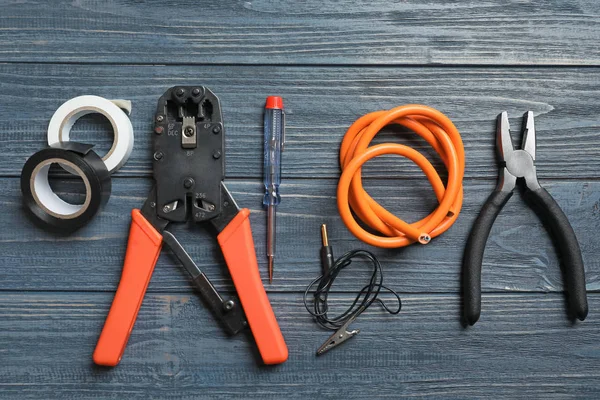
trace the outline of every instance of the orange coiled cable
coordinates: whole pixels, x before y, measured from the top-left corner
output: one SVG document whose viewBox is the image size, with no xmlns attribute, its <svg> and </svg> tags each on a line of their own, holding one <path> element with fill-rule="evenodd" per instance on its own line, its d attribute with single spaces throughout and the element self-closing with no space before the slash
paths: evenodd
<svg viewBox="0 0 600 400">
<path fill-rule="evenodd" d="M 342 170 L 337 192 L 338 208 L 342 219 L 349 230 L 359 239 L 373 246 L 387 248 L 404 247 L 417 241 L 422 244 L 427 244 L 433 238 L 448 230 L 459 215 L 463 199 L 463 180 L 465 164 L 464 148 L 460 134 L 449 118 L 437 110 L 423 105 L 410 104 L 383 111 L 372 112 L 356 120 L 346 132 L 340 148 L 340 163 Z M 438 207 L 426 217 L 414 223 L 408 223 L 389 212 L 373 199 L 362 187 L 361 166 L 369 160 L 384 154 L 397 154 L 408 158 L 420 167 L 430 182 L 439 203 Z M 448 172 L 448 181 L 445 187 L 436 170 L 421 153 L 405 145 L 390 143 L 368 146 L 372 140 L 382 128 L 390 124 L 399 124 L 411 130 L 428 142 L 440 156 Z M 352 214 L 351 209 L 364 224 L 382 235 L 372 234 L 361 227 Z"/>
</svg>

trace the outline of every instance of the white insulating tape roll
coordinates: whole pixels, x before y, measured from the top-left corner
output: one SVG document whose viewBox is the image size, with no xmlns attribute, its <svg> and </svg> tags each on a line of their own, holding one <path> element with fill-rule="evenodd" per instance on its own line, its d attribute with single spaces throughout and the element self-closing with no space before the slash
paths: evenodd
<svg viewBox="0 0 600 400">
<path fill-rule="evenodd" d="M 111 174 L 124 165 L 132 152 L 134 140 L 133 128 L 129 117 L 120 107 L 125 108 L 129 113 L 131 109 L 131 102 L 122 100 L 108 100 L 98 96 L 86 95 L 70 99 L 59 107 L 51 118 L 48 129 L 48 144 L 52 147 L 58 146 L 63 142 L 68 142 L 71 129 L 77 120 L 87 114 L 96 113 L 104 115 L 111 123 L 114 134 L 114 139 L 112 147 L 102 158 Z"/>
</svg>

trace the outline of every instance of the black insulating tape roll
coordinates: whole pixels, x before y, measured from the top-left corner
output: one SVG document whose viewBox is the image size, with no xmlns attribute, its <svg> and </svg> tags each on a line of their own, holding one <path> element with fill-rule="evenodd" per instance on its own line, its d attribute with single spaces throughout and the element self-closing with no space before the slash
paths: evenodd
<svg viewBox="0 0 600 400">
<path fill-rule="evenodd" d="M 42 150 L 34 154 L 26 161 L 21 174 L 21 189 L 25 208 L 35 223 L 45 229 L 61 233 L 71 233 L 87 224 L 107 202 L 110 196 L 111 188 L 110 174 L 101 157 L 91 150 L 93 146 L 75 142 L 66 142 L 54 147 Z M 51 189 L 48 180 L 48 172 L 50 165 L 56 163 L 66 165 L 80 176 L 84 183 L 86 190 L 84 203 L 79 205 L 70 204 L 59 198 Z"/>
</svg>

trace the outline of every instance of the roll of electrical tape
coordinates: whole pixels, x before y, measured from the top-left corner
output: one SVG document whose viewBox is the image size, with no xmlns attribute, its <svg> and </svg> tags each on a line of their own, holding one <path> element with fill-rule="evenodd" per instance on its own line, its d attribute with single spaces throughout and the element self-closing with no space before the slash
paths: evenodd
<svg viewBox="0 0 600 400">
<path fill-rule="evenodd" d="M 26 162 L 21 173 L 21 189 L 25 207 L 33 217 L 34 221 L 46 229 L 63 233 L 70 233 L 86 225 L 108 201 L 111 190 L 111 183 L 110 174 L 103 160 L 90 148 L 94 146 L 73 142 L 64 143 L 58 148 L 48 148 L 35 153 Z M 85 198 L 82 204 L 70 204 L 59 197 L 51 188 L 48 175 L 50 167 L 54 163 L 58 164 L 80 176 L 85 186 Z"/>
<path fill-rule="evenodd" d="M 130 110 L 130 102 L 122 101 L 112 101 L 98 96 L 86 95 L 70 99 L 59 107 L 51 118 L 48 128 L 48 144 L 52 147 L 60 147 L 61 143 L 68 142 L 71 129 L 77 120 L 85 115 L 93 113 L 99 113 L 105 116 L 111 123 L 114 134 L 114 139 L 112 147 L 102 159 L 110 173 L 116 172 L 128 159 L 133 149 L 134 138 L 132 125 L 128 116 L 116 103 Z M 73 170 L 66 168 L 72 174 Z"/>
</svg>

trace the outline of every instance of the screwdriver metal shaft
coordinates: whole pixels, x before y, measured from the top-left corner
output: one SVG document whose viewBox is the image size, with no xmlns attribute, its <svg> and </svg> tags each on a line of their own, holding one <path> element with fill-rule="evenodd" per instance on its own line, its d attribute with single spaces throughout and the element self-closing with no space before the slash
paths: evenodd
<svg viewBox="0 0 600 400">
<path fill-rule="evenodd" d="M 276 206 L 269 204 L 267 212 L 267 252 L 269 275 L 269 283 L 272 283 L 273 271 L 273 267 L 275 252 L 276 221 Z"/>
</svg>

